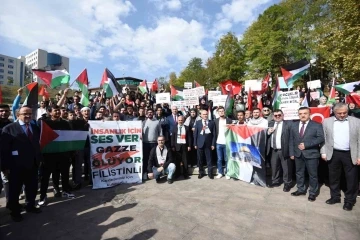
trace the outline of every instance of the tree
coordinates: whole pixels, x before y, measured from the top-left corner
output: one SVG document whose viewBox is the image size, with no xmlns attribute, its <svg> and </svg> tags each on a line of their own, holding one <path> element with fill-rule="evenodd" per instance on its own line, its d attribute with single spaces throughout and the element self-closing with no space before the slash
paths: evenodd
<svg viewBox="0 0 360 240">
<path fill-rule="evenodd" d="M 203 68 L 203 63 L 201 58 L 192 58 L 189 62 L 187 66 L 184 70 L 180 72 L 179 78 L 175 81 L 174 80 L 173 85 L 180 87 L 183 87 L 185 82 L 192 82 L 196 81 L 200 84 L 202 85 L 206 83 L 206 74 L 204 66 Z"/>
<path fill-rule="evenodd" d="M 245 74 L 245 70 L 246 68 L 244 50 L 240 44 L 237 38 L 233 33 L 230 32 L 225 35 L 221 37 L 216 46 L 216 50 L 211 59 L 208 59 L 206 64 L 207 68 L 207 73 L 209 85 L 214 86 L 220 82 L 226 79 L 240 80 Z"/>
<path fill-rule="evenodd" d="M 171 72 L 169 75 L 169 83 L 171 86 L 174 82 L 175 84 L 177 80 L 177 76 L 175 72 Z"/>
</svg>

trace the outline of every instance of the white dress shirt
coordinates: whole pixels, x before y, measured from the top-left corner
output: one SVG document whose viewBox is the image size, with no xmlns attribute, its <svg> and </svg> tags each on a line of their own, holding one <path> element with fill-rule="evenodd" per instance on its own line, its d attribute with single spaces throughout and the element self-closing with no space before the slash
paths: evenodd
<svg viewBox="0 0 360 240">
<path fill-rule="evenodd" d="M 333 128 L 334 148 L 334 149 L 339 150 L 348 151 L 350 148 L 350 136 L 349 122 L 347 118 L 343 121 L 342 121 L 335 119 Z"/>
<path fill-rule="evenodd" d="M 279 122 L 275 122 L 274 125 L 274 132 L 271 134 L 273 134 L 271 138 L 271 147 L 274 148 L 274 144 L 273 143 L 274 139 L 273 136 L 275 132 L 275 127 L 277 128 L 276 137 L 275 142 L 276 140 L 276 149 L 280 149 L 282 148 L 281 145 L 281 138 L 283 125 L 283 121 Z"/>
<path fill-rule="evenodd" d="M 305 131 L 310 120 L 309 120 L 305 122 L 304 131 L 303 133 L 305 133 Z M 303 124 L 300 120 L 299 125 L 299 135 L 301 130 L 301 129 L 303 125 Z"/>
<path fill-rule="evenodd" d="M 224 144 L 225 146 L 226 142 L 225 135 L 226 125 L 226 121 L 225 117 L 223 120 L 223 118 L 219 118 L 219 129 L 218 133 L 217 142 L 215 143 L 220 144 Z"/>
</svg>

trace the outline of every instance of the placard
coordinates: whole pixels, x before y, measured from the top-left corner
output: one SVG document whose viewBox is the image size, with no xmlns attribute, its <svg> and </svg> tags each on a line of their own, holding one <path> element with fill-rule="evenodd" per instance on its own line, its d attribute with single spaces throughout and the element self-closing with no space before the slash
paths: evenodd
<svg viewBox="0 0 360 240">
<path fill-rule="evenodd" d="M 298 90 L 292 90 L 294 91 L 280 92 L 279 93 L 279 94 L 281 98 L 281 105 L 280 103 L 281 108 L 284 107 L 292 107 L 295 105 L 299 106 L 300 99 L 299 92 Z"/>
<path fill-rule="evenodd" d="M 193 82 L 184 82 L 184 88 L 191 89 L 193 84 L 191 83 Z"/>
<path fill-rule="evenodd" d="M 261 91 L 262 89 L 262 80 L 246 80 L 245 83 L 245 91 L 248 91 L 250 87 L 252 91 Z"/>
<path fill-rule="evenodd" d="M 180 101 L 172 101 L 171 104 L 172 106 L 176 106 L 178 110 L 182 110 L 180 109 L 185 108 L 186 104 L 187 106 L 186 101 L 182 100 Z"/>
<path fill-rule="evenodd" d="M 313 100 L 321 98 L 320 97 L 320 92 L 316 91 L 317 92 L 310 92 L 310 95 Z"/>
<path fill-rule="evenodd" d="M 170 93 L 157 93 L 156 96 L 156 102 L 157 104 L 166 103 L 170 104 L 171 100 L 170 102 Z"/>
<path fill-rule="evenodd" d="M 208 101 L 213 100 L 214 95 L 215 96 L 217 96 L 221 95 L 221 91 L 208 91 Z"/>
<path fill-rule="evenodd" d="M 196 90 L 198 98 L 199 97 L 204 96 L 205 95 L 205 91 L 204 86 L 200 86 L 200 87 L 193 88 Z"/>
<path fill-rule="evenodd" d="M 299 119 L 298 113 L 298 109 L 299 107 L 295 108 L 297 107 L 291 107 L 293 108 L 288 107 L 290 108 L 281 108 L 281 109 L 283 112 L 284 116 L 284 120 L 294 120 Z"/>
<path fill-rule="evenodd" d="M 198 90 L 195 88 L 191 88 L 193 89 L 185 89 L 183 90 L 183 94 L 184 100 L 191 99 L 193 99 L 194 96 L 198 97 Z"/>
<path fill-rule="evenodd" d="M 216 106 L 221 106 L 225 107 L 226 100 L 228 96 L 229 95 L 217 95 L 219 96 L 214 96 L 213 99 L 213 104 L 214 108 Z"/>
<path fill-rule="evenodd" d="M 142 183 L 142 176 L 143 172 L 142 165 L 143 158 L 142 143 L 141 137 L 142 133 L 141 121 L 124 121 L 120 123 L 119 121 L 89 121 L 90 129 L 90 147 L 91 155 L 90 160 L 92 173 L 91 174 L 93 185 L 93 189 L 106 188 L 114 186 L 123 183 Z"/>
<path fill-rule="evenodd" d="M 198 96 L 188 96 L 187 99 L 185 99 L 186 106 L 192 106 L 199 105 L 199 100 Z"/>
<path fill-rule="evenodd" d="M 321 88 L 321 81 L 319 80 L 315 80 L 311 81 L 308 81 L 307 84 L 308 89 L 314 89 Z"/>
</svg>

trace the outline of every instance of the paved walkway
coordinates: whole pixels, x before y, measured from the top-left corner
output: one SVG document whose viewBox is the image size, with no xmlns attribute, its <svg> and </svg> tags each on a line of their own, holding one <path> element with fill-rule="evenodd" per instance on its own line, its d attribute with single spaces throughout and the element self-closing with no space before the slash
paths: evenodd
<svg viewBox="0 0 360 240">
<path fill-rule="evenodd" d="M 327 239 L 360 240 L 360 203 L 350 212 L 342 211 L 342 203 L 331 206 L 325 204 L 325 200 L 329 197 L 329 191 L 327 187 L 322 187 L 320 196 L 314 203 L 308 202 L 306 196 L 294 197 L 282 191 L 282 187 L 271 189 L 264 188 L 252 185 L 239 181 L 220 179 L 211 180 L 205 177 L 199 181 L 195 175 L 188 180 L 179 180 L 170 185 L 166 183 L 157 184 L 153 180 L 140 185 L 123 185 L 108 189 L 98 190 L 92 190 L 88 187 L 76 192 L 78 198 L 71 200 L 49 198 L 50 204 L 44 208 L 41 214 L 24 214 L 24 221 L 19 223 L 12 222 L 5 208 L 3 194 L 0 200 L 0 239 L 22 239 L 26 240 L 37 239 L 79 240 L 106 239 L 215 239 L 220 240 L 237 239 L 268 239 L 287 240 L 295 239 L 322 240 Z"/>
</svg>

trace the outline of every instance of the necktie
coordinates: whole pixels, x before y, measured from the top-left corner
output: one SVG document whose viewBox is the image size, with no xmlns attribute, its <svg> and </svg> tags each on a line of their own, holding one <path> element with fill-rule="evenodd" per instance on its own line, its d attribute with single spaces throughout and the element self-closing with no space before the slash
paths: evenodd
<svg viewBox="0 0 360 240">
<path fill-rule="evenodd" d="M 30 140 L 31 142 L 33 138 L 33 135 L 30 129 L 30 125 L 28 124 L 26 124 L 26 133 L 28 137 Z"/>
<path fill-rule="evenodd" d="M 182 126 L 179 126 L 179 134 L 181 138 L 181 136 Z"/>
<path fill-rule="evenodd" d="M 305 124 L 306 123 L 302 123 L 302 126 L 300 130 L 300 137 L 303 137 L 304 136 Z"/>
<path fill-rule="evenodd" d="M 278 124 L 276 121 L 274 128 L 275 129 L 273 135 L 273 149 L 277 149 L 276 142 L 276 137 L 278 128 Z"/>
<path fill-rule="evenodd" d="M 176 123 L 177 122 L 176 119 L 176 115 L 174 115 L 174 122 Z"/>
</svg>

